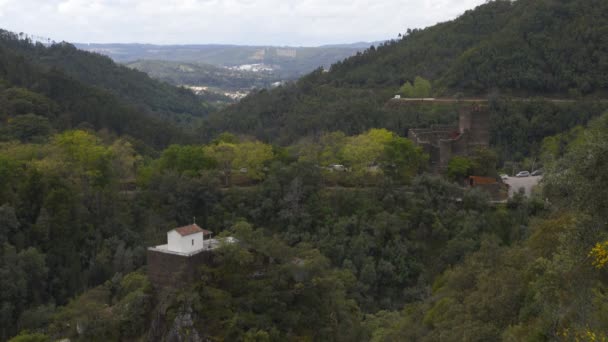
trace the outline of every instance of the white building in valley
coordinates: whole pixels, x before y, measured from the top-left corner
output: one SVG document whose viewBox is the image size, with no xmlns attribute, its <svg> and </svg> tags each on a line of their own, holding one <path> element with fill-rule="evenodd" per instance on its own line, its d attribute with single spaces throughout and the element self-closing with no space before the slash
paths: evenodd
<svg viewBox="0 0 608 342">
<path fill-rule="evenodd" d="M 198 270 L 199 266 L 204 264 L 211 265 L 214 261 L 214 251 L 226 244 L 234 244 L 240 242 L 232 237 L 228 237 L 212 238 L 213 233 L 200 227 L 195 223 L 190 225 L 173 229 L 167 232 L 167 244 L 149 247 L 147 251 L 147 270 L 148 276 L 155 287 L 178 287 L 196 280 L 200 274 Z"/>
<path fill-rule="evenodd" d="M 188 254 L 211 247 L 209 245 L 213 240 L 211 238 L 212 232 L 201 228 L 195 223 L 190 225 L 173 229 L 167 233 L 167 251 L 184 254 Z"/>
<path fill-rule="evenodd" d="M 148 252 L 161 253 L 178 256 L 191 257 L 206 251 L 212 251 L 220 247 L 224 243 L 231 244 L 239 242 L 234 237 L 212 238 L 213 232 L 203 229 L 195 223 L 190 225 L 173 229 L 167 232 L 167 243 L 163 245 L 159 245 L 148 248 Z"/>
</svg>

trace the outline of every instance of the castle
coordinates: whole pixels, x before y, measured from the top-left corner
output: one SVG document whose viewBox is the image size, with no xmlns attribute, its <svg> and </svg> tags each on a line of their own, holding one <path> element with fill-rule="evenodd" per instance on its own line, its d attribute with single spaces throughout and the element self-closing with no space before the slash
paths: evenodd
<svg viewBox="0 0 608 342">
<path fill-rule="evenodd" d="M 455 156 L 468 156 L 478 148 L 483 147 L 489 147 L 490 134 L 489 131 L 489 119 L 488 106 L 481 104 L 473 104 L 475 105 L 461 106 L 459 113 L 459 126 L 433 126 L 427 129 L 410 129 L 408 133 L 408 138 L 412 140 L 415 144 L 423 148 L 430 158 L 431 169 L 438 173 L 446 169 L 451 158 Z"/>
</svg>

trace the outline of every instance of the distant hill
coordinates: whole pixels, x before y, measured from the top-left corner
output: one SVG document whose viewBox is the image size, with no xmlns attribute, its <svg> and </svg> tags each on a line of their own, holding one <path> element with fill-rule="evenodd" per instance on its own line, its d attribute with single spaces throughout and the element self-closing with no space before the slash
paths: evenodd
<svg viewBox="0 0 608 342">
<path fill-rule="evenodd" d="M 323 45 L 319 47 L 321 48 L 351 48 L 364 50 L 372 46 L 377 46 L 382 44 L 386 41 L 376 41 L 374 42 L 358 42 L 347 44 L 333 44 Z"/>
<path fill-rule="evenodd" d="M 433 96 L 469 96 L 508 95 L 528 97 L 549 96 L 572 98 L 604 96 L 608 87 L 608 2 L 601 0 L 579 1 L 571 0 L 499 0 L 489 2 L 465 13 L 456 19 L 421 30 L 408 30 L 401 39 L 390 41 L 334 64 L 329 72 L 316 71 L 302 78 L 298 82 L 270 91 L 261 91 L 224 110 L 210 118 L 210 135 L 225 131 L 253 134 L 268 141 L 288 142 L 324 131 L 342 130 L 349 134 L 356 134 L 372 127 L 384 127 L 404 134 L 412 124 L 441 122 L 432 115 L 404 114 L 385 107 L 387 100 L 395 94 L 405 82 L 413 82 L 418 75 L 430 80 L 433 86 Z M 527 125 L 541 125 L 538 121 L 527 118 Z M 559 133 L 558 128 L 542 131 L 547 134 Z"/>
<path fill-rule="evenodd" d="M 29 61 L 46 69 L 53 68 L 59 69 L 67 75 L 83 83 L 104 89 L 131 103 L 143 106 L 161 116 L 171 116 L 175 114 L 202 117 L 210 111 L 201 100 L 191 92 L 154 80 L 144 73 L 116 64 L 108 57 L 98 54 L 80 50 L 70 44 L 64 43 L 55 44 L 48 47 L 38 44 L 30 44 L 22 40 L 17 40 L 8 33 L 4 35 L 3 44 L 16 52 L 25 56 Z"/>
<path fill-rule="evenodd" d="M 182 86 L 189 87 L 200 94 L 205 94 L 209 101 L 214 94 L 219 96 L 216 100 L 221 103 L 232 103 L 244 96 L 254 89 L 270 88 L 273 84 L 282 82 L 281 78 L 270 71 L 261 71 L 257 72 L 248 70 L 242 70 L 236 67 L 231 69 L 201 63 L 153 60 L 138 60 L 138 61 L 126 63 L 127 67 L 142 71 L 154 78 L 177 86 Z"/>
<path fill-rule="evenodd" d="M 208 110 L 199 97 L 188 91 L 152 79 L 144 73 L 117 65 L 107 57 L 78 50 L 70 44 L 61 43 L 47 47 L 39 43 L 33 44 L 28 40 L 19 39 L 18 35 L 5 31 L 0 31 L 0 104 L 5 110 L 1 113 L 2 123 L 9 122 L 17 116 L 31 114 L 47 119 L 55 131 L 78 127 L 105 130 L 117 135 L 129 135 L 149 146 L 158 148 L 177 141 L 188 141 L 189 134 L 182 127 L 189 126 L 207 114 Z"/>
<path fill-rule="evenodd" d="M 351 56 L 363 49 L 369 47 L 372 43 L 357 43 L 352 45 L 341 45 L 317 47 L 283 47 L 261 46 L 213 45 L 160 45 L 138 44 L 75 44 L 78 48 L 106 55 L 118 62 L 124 63 L 140 60 L 154 60 L 209 64 L 219 66 L 232 67 L 253 64 L 263 64 L 272 68 L 275 75 L 282 79 L 294 79 L 320 67 L 328 68 L 335 62 Z"/>
</svg>

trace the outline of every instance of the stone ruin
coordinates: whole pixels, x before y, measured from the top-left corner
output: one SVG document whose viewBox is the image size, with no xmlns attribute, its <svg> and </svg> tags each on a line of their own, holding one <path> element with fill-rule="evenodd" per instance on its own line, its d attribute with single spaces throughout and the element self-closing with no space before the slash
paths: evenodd
<svg viewBox="0 0 608 342">
<path fill-rule="evenodd" d="M 478 148 L 483 147 L 489 147 L 490 138 L 489 127 L 489 117 L 488 106 L 481 104 L 477 104 L 469 106 L 461 106 L 459 113 L 459 126 L 431 126 L 431 128 L 421 129 L 410 129 L 408 133 L 408 138 L 423 149 L 429 156 L 430 165 L 432 170 L 436 172 L 440 172 L 446 169 L 451 158 L 455 156 L 468 156 Z"/>
</svg>

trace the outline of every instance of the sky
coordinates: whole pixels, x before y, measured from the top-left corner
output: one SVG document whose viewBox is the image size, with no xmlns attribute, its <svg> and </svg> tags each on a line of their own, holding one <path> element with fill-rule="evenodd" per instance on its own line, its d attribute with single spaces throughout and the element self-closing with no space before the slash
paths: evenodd
<svg viewBox="0 0 608 342">
<path fill-rule="evenodd" d="M 330 44 L 379 41 L 394 38 L 408 28 L 421 28 L 455 18 L 467 10 L 485 2 L 485 0 L 0 0 L 0 28 L 15 32 L 22 32 L 61 41 L 84 43 L 141 43 L 164 44 L 204 44 L 213 43 L 251 45 L 314 46 Z"/>
</svg>

